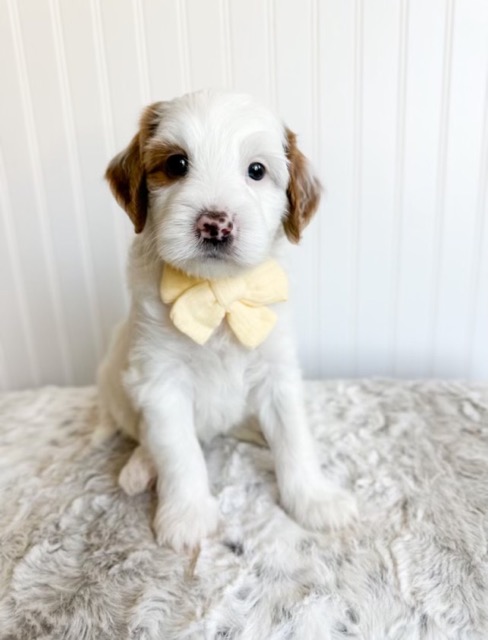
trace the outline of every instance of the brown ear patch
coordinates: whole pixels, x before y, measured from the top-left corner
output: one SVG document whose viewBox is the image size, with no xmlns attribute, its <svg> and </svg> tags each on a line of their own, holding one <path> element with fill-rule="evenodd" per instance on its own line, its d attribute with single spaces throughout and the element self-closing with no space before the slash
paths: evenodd
<svg viewBox="0 0 488 640">
<path fill-rule="evenodd" d="M 148 140 L 154 135 L 161 116 L 161 103 L 154 103 L 145 109 L 140 120 L 139 132 L 135 135 L 127 148 L 112 159 L 106 171 L 105 176 L 116 199 L 128 214 L 134 225 L 135 232 L 140 233 L 144 228 L 147 216 L 148 200 L 148 193 L 143 155 L 143 150 Z"/>
<path fill-rule="evenodd" d="M 307 159 L 298 148 L 295 134 L 287 128 L 286 130 L 287 142 L 286 151 L 289 165 L 288 166 L 290 177 L 287 192 L 289 207 L 288 212 L 283 222 L 285 232 L 289 240 L 294 243 L 298 243 L 303 230 L 308 224 L 318 208 L 322 189 L 319 181 L 312 172 Z"/>
<path fill-rule="evenodd" d="M 141 159 L 139 133 L 133 137 L 129 146 L 112 160 L 106 171 L 105 176 L 116 199 L 128 214 L 134 226 L 136 233 L 140 233 L 143 229 L 146 221 L 148 197 L 144 171 Z"/>
</svg>

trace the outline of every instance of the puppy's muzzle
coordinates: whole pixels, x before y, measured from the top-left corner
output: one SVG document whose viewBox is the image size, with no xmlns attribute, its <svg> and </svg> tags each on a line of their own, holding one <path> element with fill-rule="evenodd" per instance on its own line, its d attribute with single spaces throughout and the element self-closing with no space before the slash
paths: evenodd
<svg viewBox="0 0 488 640">
<path fill-rule="evenodd" d="M 202 240 L 204 244 L 211 245 L 217 247 L 223 247 L 231 244 L 235 236 L 235 227 L 230 215 L 226 212 L 212 211 L 203 211 L 196 220 L 196 231 L 198 238 Z"/>
</svg>

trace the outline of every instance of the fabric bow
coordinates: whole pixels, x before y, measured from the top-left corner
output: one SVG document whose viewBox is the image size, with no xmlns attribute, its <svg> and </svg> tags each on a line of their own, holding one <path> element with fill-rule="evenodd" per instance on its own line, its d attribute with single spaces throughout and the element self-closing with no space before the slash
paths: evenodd
<svg viewBox="0 0 488 640">
<path fill-rule="evenodd" d="M 198 344 L 203 345 L 225 318 L 236 337 L 243 345 L 251 349 L 255 348 L 267 338 L 276 321 L 276 314 L 264 305 L 287 300 L 288 286 L 286 274 L 275 260 L 270 260 L 238 277 L 213 280 L 200 279 L 186 274 L 166 264 L 163 269 L 160 287 L 160 297 L 165 304 L 171 304 L 170 317 L 175 326 Z"/>
</svg>

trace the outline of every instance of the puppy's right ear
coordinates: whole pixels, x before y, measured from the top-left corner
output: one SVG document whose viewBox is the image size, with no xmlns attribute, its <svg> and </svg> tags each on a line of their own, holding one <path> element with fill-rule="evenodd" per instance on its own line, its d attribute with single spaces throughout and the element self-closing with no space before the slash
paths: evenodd
<svg viewBox="0 0 488 640">
<path fill-rule="evenodd" d="M 143 168 L 140 148 L 139 133 L 133 137 L 128 147 L 113 158 L 106 171 L 105 176 L 117 201 L 126 211 L 134 225 L 135 233 L 140 233 L 144 227 L 147 215 L 148 195 L 144 169 Z"/>
<path fill-rule="evenodd" d="M 128 147 L 113 158 L 106 171 L 105 176 L 116 199 L 128 214 L 133 224 L 136 233 L 142 232 L 146 223 L 148 204 L 148 193 L 146 181 L 146 174 L 143 159 L 143 149 L 148 139 L 154 134 L 160 119 L 160 109 L 161 103 L 156 103 L 146 108 L 141 117 L 139 131 L 133 138 Z"/>
</svg>

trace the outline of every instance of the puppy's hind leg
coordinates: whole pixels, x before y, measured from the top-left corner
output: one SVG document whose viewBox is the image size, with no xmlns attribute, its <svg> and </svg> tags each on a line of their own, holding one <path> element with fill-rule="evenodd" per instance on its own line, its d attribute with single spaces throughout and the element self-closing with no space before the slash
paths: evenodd
<svg viewBox="0 0 488 640">
<path fill-rule="evenodd" d="M 91 436 L 91 444 L 95 447 L 101 446 L 113 436 L 118 430 L 116 423 L 109 412 L 102 406 L 98 406 L 98 418 Z"/>
<path fill-rule="evenodd" d="M 99 367 L 97 374 L 98 400 L 98 421 L 92 437 L 92 443 L 96 446 L 102 444 L 112 436 L 115 432 L 120 430 L 137 440 L 138 434 L 137 429 L 140 415 L 135 410 L 126 392 L 123 379 L 127 364 L 127 353 L 129 341 L 129 332 L 127 323 L 122 323 L 115 329 L 106 355 Z"/>
<path fill-rule="evenodd" d="M 130 458 L 120 472 L 118 480 L 119 485 L 127 495 L 132 496 L 136 495 L 145 491 L 156 481 L 157 473 L 154 463 L 148 452 L 143 445 L 139 445 L 134 450 Z"/>
</svg>

